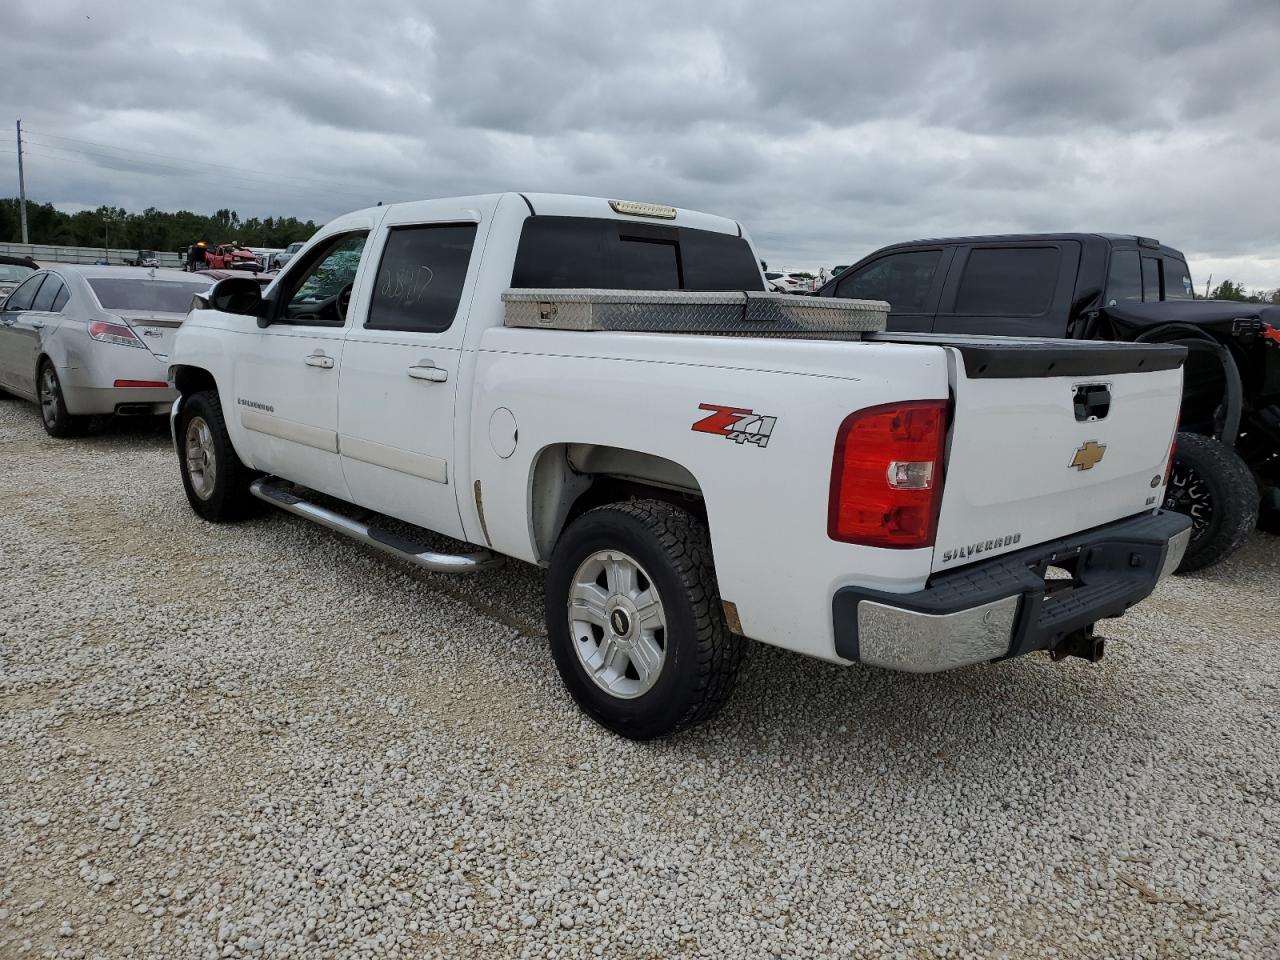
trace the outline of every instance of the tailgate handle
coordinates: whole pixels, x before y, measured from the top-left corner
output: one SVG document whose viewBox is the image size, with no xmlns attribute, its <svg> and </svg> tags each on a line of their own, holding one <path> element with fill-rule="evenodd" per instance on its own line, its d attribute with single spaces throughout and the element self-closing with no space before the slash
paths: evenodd
<svg viewBox="0 0 1280 960">
<path fill-rule="evenodd" d="M 1075 386 L 1073 396 L 1075 419 L 1080 422 L 1086 422 L 1104 419 L 1108 415 L 1111 403 L 1110 384 L 1083 384 Z"/>
</svg>

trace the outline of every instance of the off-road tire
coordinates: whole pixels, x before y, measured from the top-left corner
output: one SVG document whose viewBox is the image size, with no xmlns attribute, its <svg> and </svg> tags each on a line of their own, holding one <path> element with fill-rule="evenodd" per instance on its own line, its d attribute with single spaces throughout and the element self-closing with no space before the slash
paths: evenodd
<svg viewBox="0 0 1280 960">
<path fill-rule="evenodd" d="M 603 727 L 632 740 L 649 740 L 665 736 L 712 718 L 730 697 L 747 641 L 731 633 L 725 622 L 713 566 L 711 546 L 705 525 L 688 511 L 659 500 L 637 500 L 594 508 L 574 520 L 563 532 L 552 555 L 546 583 L 546 621 L 552 653 L 563 681 L 580 707 Z M 569 599 L 573 579 L 584 559 L 601 550 L 619 550 L 635 558 L 650 576 L 667 616 L 662 670 L 651 689 L 632 700 L 610 695 L 588 675 L 575 649 L 569 614 Z"/>
<path fill-rule="evenodd" d="M 37 373 L 37 395 L 40 408 L 42 425 L 49 436 L 62 439 L 80 436 L 87 430 L 89 418 L 70 414 L 67 409 L 59 378 L 53 365 L 49 360 L 41 360 Z M 46 384 L 51 388 L 51 397 L 45 398 Z"/>
<path fill-rule="evenodd" d="M 255 512 L 257 501 L 249 491 L 249 485 L 257 476 L 241 462 L 235 451 L 227 429 L 218 394 L 212 389 L 185 396 L 180 411 L 176 434 L 177 451 L 184 490 L 192 509 L 205 520 L 216 523 L 240 521 Z M 211 451 L 216 464 L 211 489 L 205 497 L 199 494 L 194 483 L 187 455 L 187 435 L 193 421 L 200 418 L 208 426 L 211 442 Z"/>
<path fill-rule="evenodd" d="M 1190 513 L 1196 523 L 1184 557 L 1176 572 L 1188 573 L 1210 566 L 1229 556 L 1242 544 L 1258 522 L 1259 496 L 1252 472 L 1236 452 L 1213 438 L 1195 433 L 1181 432 L 1177 436 L 1173 468 L 1165 499 L 1165 507 L 1176 512 Z M 1201 515 L 1190 512 L 1198 504 L 1202 505 Z M 1208 507 L 1208 517 L 1203 516 L 1203 505 Z"/>
</svg>

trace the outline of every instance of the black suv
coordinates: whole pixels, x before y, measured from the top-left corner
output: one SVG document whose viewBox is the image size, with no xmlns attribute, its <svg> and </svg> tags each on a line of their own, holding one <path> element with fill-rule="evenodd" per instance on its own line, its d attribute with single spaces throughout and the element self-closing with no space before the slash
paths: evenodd
<svg viewBox="0 0 1280 960">
<path fill-rule="evenodd" d="M 889 330 L 894 331 L 1178 343 L 1189 348 L 1177 450 L 1165 505 L 1194 518 L 1193 536 L 1181 568 L 1184 572 L 1212 564 L 1234 551 L 1257 521 L 1261 505 L 1264 529 L 1280 530 L 1280 306 L 1194 299 L 1192 280 L 1183 254 L 1150 238 L 1126 235 L 1073 233 L 968 237 L 909 242 L 882 248 L 833 278 L 815 295 L 884 300 L 890 302 Z"/>
</svg>

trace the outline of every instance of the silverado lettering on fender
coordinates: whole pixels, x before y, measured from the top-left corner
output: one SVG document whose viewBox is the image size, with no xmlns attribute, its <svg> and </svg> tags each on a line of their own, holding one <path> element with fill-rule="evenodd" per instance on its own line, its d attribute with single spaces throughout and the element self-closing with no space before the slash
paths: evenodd
<svg viewBox="0 0 1280 960">
<path fill-rule="evenodd" d="M 874 332 L 832 333 L 824 317 L 883 316 L 884 304 L 811 300 L 766 293 L 758 258 L 737 222 L 686 210 L 581 197 L 511 194 L 385 205 L 339 217 L 317 233 L 264 292 L 252 278 L 224 279 L 198 300 L 172 348 L 170 376 L 180 395 L 171 416 L 182 481 L 193 510 L 210 522 L 236 520 L 261 500 L 428 569 L 469 573 L 510 558 L 546 568 L 546 616 L 552 654 L 566 686 L 589 716 L 628 738 L 655 738 L 710 717 L 726 701 L 748 637 L 828 660 L 927 673 L 1042 650 L 1097 658 L 1096 620 L 1122 615 L 1180 561 L 1190 521 L 1146 503 L 1166 478 L 1186 352 L 1181 347 L 897 336 Z M 1081 384 L 1107 384 L 1109 408 L 1081 419 L 1073 398 Z M 1106 458 L 1086 472 L 1068 466 L 1086 441 L 1107 445 Z M 728 330 L 706 320 L 735 316 Z"/>
</svg>

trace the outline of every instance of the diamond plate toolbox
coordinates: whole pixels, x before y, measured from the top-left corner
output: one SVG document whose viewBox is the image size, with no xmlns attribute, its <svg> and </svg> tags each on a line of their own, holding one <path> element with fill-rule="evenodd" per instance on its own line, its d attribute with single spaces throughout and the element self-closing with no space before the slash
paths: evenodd
<svg viewBox="0 0 1280 960">
<path fill-rule="evenodd" d="M 810 334 L 858 334 L 884 330 L 889 309 L 887 302 L 813 297 L 751 291 L 702 292 L 583 289 L 511 289 L 503 293 L 506 326 L 515 327 L 586 331 L 614 331 L 766 336 L 798 336 Z"/>
</svg>

